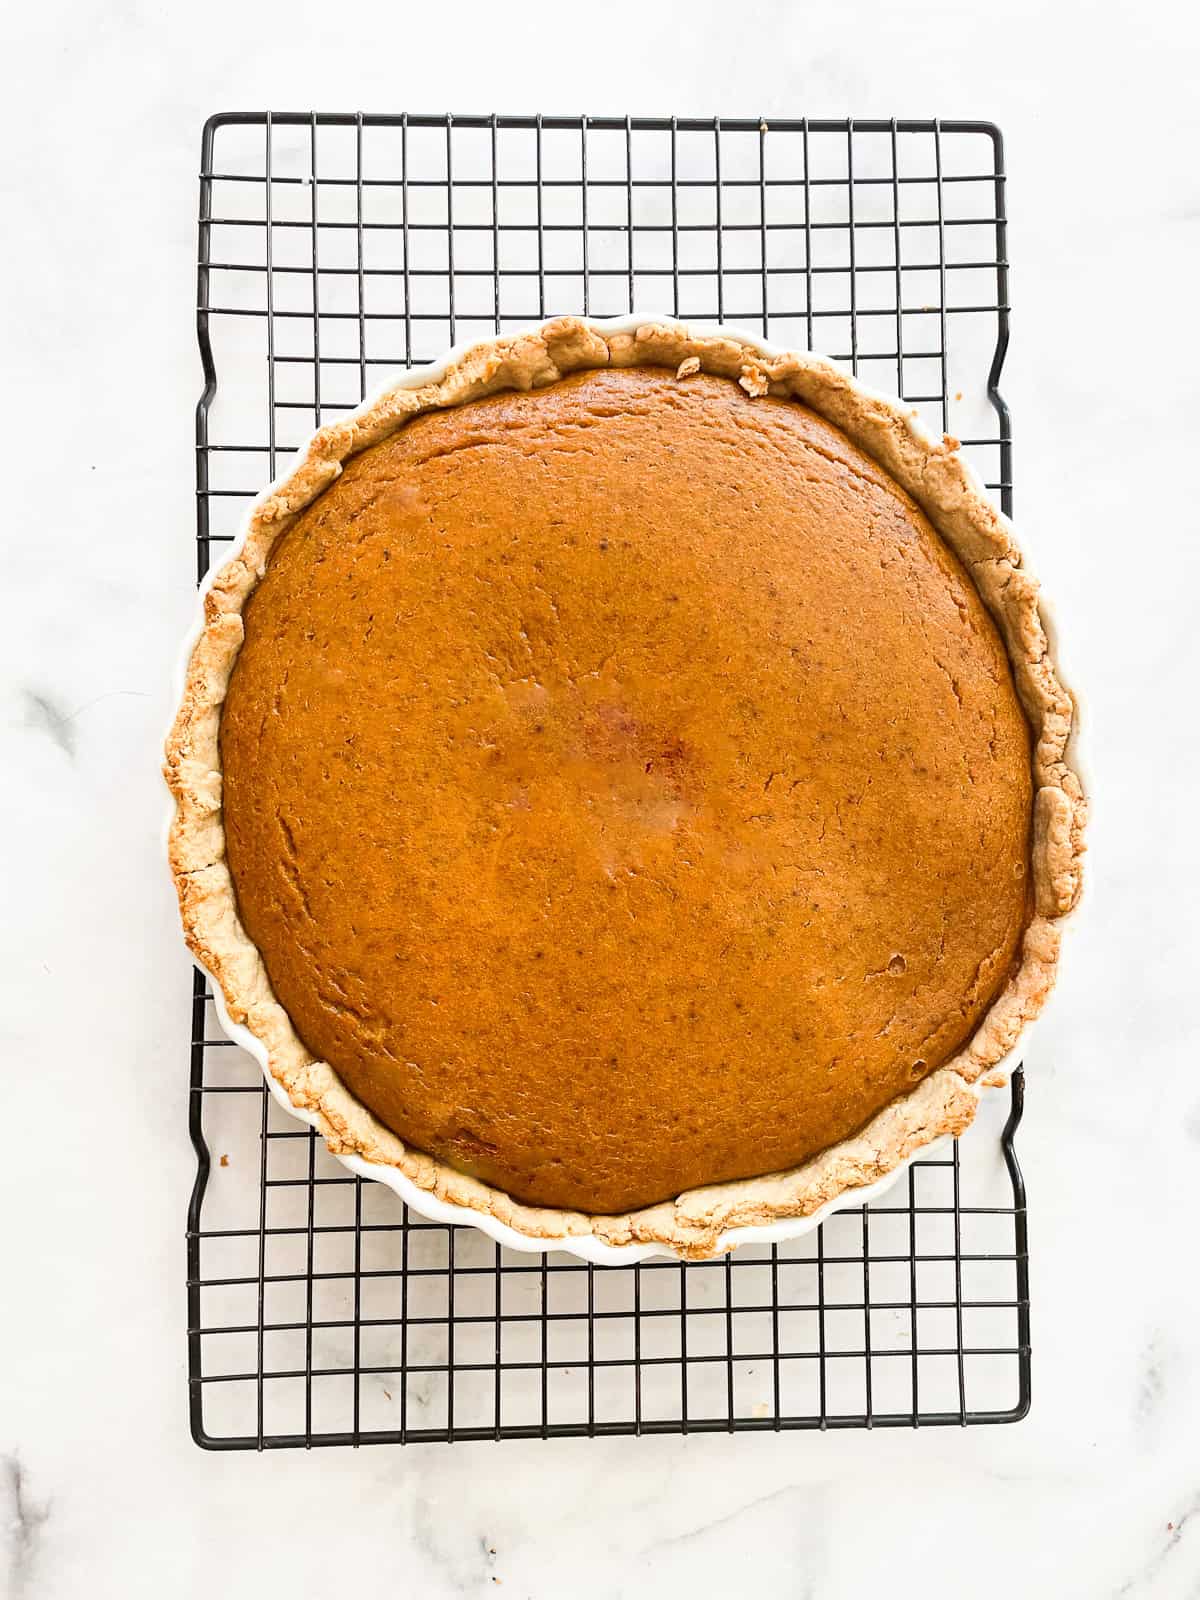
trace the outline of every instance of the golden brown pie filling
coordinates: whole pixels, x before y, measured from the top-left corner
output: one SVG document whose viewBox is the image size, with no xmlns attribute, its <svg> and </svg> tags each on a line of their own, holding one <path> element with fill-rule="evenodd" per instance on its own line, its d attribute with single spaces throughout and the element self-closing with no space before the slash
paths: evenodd
<svg viewBox="0 0 1200 1600">
<path fill-rule="evenodd" d="M 1006 982 L 1027 918 L 1032 752 L 1004 647 L 971 582 L 913 501 L 833 427 L 794 401 L 747 397 L 732 380 L 636 368 L 589 371 L 533 393 L 506 393 L 422 416 L 356 458 L 281 538 L 252 597 L 220 727 L 227 851 L 242 920 L 301 1039 L 402 1139 L 528 1202 L 600 1212 L 629 1210 L 707 1183 L 788 1168 L 846 1136 L 961 1047 Z"/>
</svg>

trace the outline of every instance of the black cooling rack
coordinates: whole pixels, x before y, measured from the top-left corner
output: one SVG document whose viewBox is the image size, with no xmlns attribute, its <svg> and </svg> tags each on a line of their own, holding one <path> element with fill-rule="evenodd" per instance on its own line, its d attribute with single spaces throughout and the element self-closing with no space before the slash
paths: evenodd
<svg viewBox="0 0 1200 1600">
<path fill-rule="evenodd" d="M 868 383 L 905 396 L 937 431 L 954 432 L 1007 512 L 1012 507 L 1009 414 L 997 388 L 1009 334 L 1003 160 L 1000 134 L 990 123 L 366 115 L 251 112 L 216 115 L 204 126 L 199 208 L 198 335 L 206 382 L 196 419 L 198 574 L 222 554 L 256 491 L 312 428 L 353 406 L 392 369 L 433 359 L 449 345 L 560 313 L 665 312 L 733 325 L 847 361 Z M 1025 1193 L 1013 1143 L 1023 1104 L 1023 1076 L 1015 1074 L 1007 1103 L 993 1095 L 969 1136 L 917 1162 L 880 1203 L 842 1213 L 794 1244 L 745 1248 L 719 1262 L 606 1268 L 503 1251 L 474 1229 L 437 1226 L 408 1211 L 389 1189 L 354 1178 L 268 1096 L 255 1062 L 222 1037 L 203 977 L 196 973 L 192 1002 L 190 1130 L 198 1161 L 187 1231 L 190 1420 L 196 1442 L 217 1449 L 580 1435 L 996 1423 L 1023 1417 L 1031 1394 Z"/>
</svg>

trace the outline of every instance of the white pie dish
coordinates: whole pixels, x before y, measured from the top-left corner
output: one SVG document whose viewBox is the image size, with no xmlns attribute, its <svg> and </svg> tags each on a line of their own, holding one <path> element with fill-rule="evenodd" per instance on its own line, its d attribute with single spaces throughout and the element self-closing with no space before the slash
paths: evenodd
<svg viewBox="0 0 1200 1600">
<path fill-rule="evenodd" d="M 675 1254 L 668 1244 L 658 1242 L 613 1244 L 589 1234 L 542 1235 L 517 1229 L 473 1206 L 450 1203 L 427 1191 L 397 1167 L 334 1151 L 340 1161 L 354 1173 L 384 1182 L 419 1213 L 441 1223 L 474 1225 L 504 1246 L 527 1252 L 561 1250 L 597 1264 L 625 1264 L 657 1254 Z M 920 1147 L 876 1182 L 846 1189 L 811 1214 L 729 1229 L 721 1233 L 715 1249 L 720 1253 L 743 1244 L 775 1242 L 807 1234 L 835 1211 L 859 1207 L 888 1189 L 915 1161 L 926 1160 L 937 1147 L 932 1143 Z M 321 1127 L 320 1117 L 294 1104 L 269 1068 L 267 1048 L 248 1028 L 230 1019 L 220 987 L 210 979 L 217 1013 L 226 1033 L 258 1061 L 278 1102 L 309 1126 Z M 382 386 L 388 392 L 431 384 L 462 358 L 467 346 L 450 351 L 438 362 L 408 372 Z M 586 326 L 609 335 L 632 332 L 646 324 L 680 327 L 671 318 L 640 315 L 616 320 L 578 319 Z M 783 349 L 735 329 L 691 326 L 691 334 L 701 337 L 733 336 L 764 358 L 785 355 Z M 1027 1026 L 1018 1047 L 986 1073 L 988 1081 L 1001 1078 L 1024 1048 L 1029 1035 Z M 201 631 L 200 617 L 185 644 L 184 670 Z M 290 463 L 265 496 L 288 477 L 294 464 Z M 983 1091 L 983 1081 L 972 1086 L 977 1099 Z M 299 461 L 309 446 L 306 440 L 295 460 Z M 240 549 L 240 540 L 231 548 L 230 557 Z"/>
</svg>

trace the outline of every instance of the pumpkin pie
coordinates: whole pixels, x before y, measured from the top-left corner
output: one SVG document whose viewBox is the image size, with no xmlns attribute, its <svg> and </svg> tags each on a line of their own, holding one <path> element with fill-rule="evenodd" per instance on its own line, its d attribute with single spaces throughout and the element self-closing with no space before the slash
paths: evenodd
<svg viewBox="0 0 1200 1600">
<path fill-rule="evenodd" d="M 832 363 L 657 321 L 628 332 L 563 318 L 533 334 L 483 344 L 415 383 L 411 377 L 316 436 L 291 473 L 258 500 L 241 547 L 213 579 L 166 760 L 176 806 L 170 854 L 188 940 L 296 1105 L 314 1114 L 331 1147 L 401 1168 L 424 1190 L 542 1238 L 585 1234 L 709 1255 L 729 1228 L 807 1214 L 972 1120 L 980 1081 L 993 1073 L 1052 988 L 1063 920 L 1078 899 L 1086 802 L 1069 754 L 1073 717 L 1011 529 L 981 494 L 952 439 L 930 441 L 907 409 L 868 393 Z"/>
</svg>

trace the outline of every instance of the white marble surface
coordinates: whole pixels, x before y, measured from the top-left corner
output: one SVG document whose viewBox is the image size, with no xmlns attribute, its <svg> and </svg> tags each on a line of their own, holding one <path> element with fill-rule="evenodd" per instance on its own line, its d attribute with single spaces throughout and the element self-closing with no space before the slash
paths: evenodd
<svg viewBox="0 0 1200 1600">
<path fill-rule="evenodd" d="M 1200 1288 L 1194 1234 L 1200 1203 L 1196 680 L 1200 526 L 1185 470 L 1196 462 L 1200 194 L 1194 12 L 1181 5 L 881 4 L 548 6 L 252 5 L 97 5 L 44 0 L 6 18 L 0 295 L 4 327 L 3 763 L 4 927 L 0 958 L 6 1133 L 0 1183 L 5 1293 L 0 1323 L 0 1592 L 22 1597 L 360 1593 L 618 1596 L 765 1592 L 837 1600 L 869 1593 L 1177 1599 L 1200 1593 Z M 186 1433 L 182 1218 L 191 1177 L 182 1053 L 189 974 L 157 849 L 163 804 L 154 776 L 174 648 L 191 606 L 194 182 L 200 121 L 212 109 L 275 107 L 993 116 L 1008 134 L 1015 337 L 1005 384 L 1016 420 L 1020 522 L 1067 635 L 1073 674 L 1089 695 L 1097 809 L 1086 920 L 1036 1049 L 1021 1148 L 1033 1203 L 1034 1409 L 1022 1426 L 964 1433 L 666 1439 L 220 1457 L 199 1453 Z"/>
</svg>

